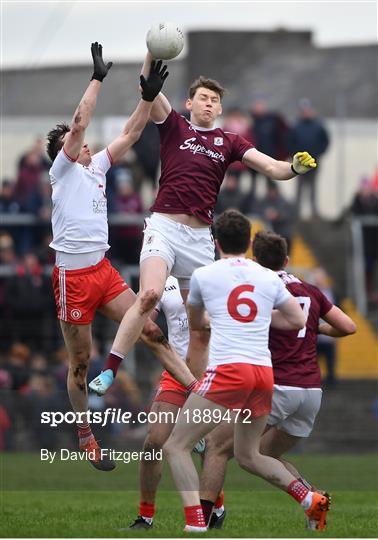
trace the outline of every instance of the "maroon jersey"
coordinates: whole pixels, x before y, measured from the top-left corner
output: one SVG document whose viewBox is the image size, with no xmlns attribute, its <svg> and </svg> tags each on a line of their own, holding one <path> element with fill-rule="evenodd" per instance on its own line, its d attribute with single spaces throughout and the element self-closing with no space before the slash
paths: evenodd
<svg viewBox="0 0 378 540">
<path fill-rule="evenodd" d="M 308 388 L 321 387 L 321 375 L 317 360 L 317 332 L 320 319 L 327 314 L 333 305 L 318 288 L 300 280 L 291 274 L 281 271 L 279 275 L 292 295 L 297 298 L 304 312 L 306 319 L 306 326 L 298 331 L 282 331 L 270 327 L 269 346 L 271 353 L 275 384 Z"/>
<path fill-rule="evenodd" d="M 254 147 L 251 143 L 237 134 L 223 131 L 219 128 L 213 129 L 207 129 L 195 127 L 185 118 L 172 110 L 165 121 L 157 126 L 160 132 L 161 144 L 160 152 L 161 158 L 161 173 L 157 198 L 150 210 L 155 212 L 193 215 L 206 223 L 211 224 L 218 193 L 228 166 L 233 162 L 242 160 L 245 152 Z"/>
</svg>

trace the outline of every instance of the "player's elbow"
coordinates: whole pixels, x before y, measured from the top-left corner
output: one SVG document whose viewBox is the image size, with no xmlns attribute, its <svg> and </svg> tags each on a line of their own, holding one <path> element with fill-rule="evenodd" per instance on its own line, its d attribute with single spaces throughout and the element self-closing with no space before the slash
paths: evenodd
<svg viewBox="0 0 378 540">
<path fill-rule="evenodd" d="M 85 130 L 87 126 L 80 122 L 79 123 L 75 122 L 71 125 L 70 132 L 70 138 L 73 139 L 78 139 L 82 137 L 83 137 Z"/>
<path fill-rule="evenodd" d="M 356 325 L 352 319 L 351 319 L 344 321 L 344 322 L 341 328 L 339 328 L 340 331 L 344 333 L 345 336 L 355 334 L 357 330 L 357 326 Z"/>
</svg>

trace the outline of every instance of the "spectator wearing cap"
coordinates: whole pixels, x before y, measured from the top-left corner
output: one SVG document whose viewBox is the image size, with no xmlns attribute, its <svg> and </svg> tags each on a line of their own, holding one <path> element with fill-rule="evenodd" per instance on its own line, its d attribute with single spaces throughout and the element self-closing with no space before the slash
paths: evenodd
<svg viewBox="0 0 378 540">
<path fill-rule="evenodd" d="M 302 98 L 299 102 L 299 117 L 297 121 L 289 131 L 288 138 L 288 147 L 289 153 L 294 153 L 306 150 L 316 159 L 317 167 L 313 169 L 307 174 L 297 179 L 297 197 L 296 201 L 298 214 L 303 201 L 303 195 L 306 190 L 308 194 L 312 216 L 316 217 L 318 214 L 316 198 L 316 184 L 320 159 L 327 149 L 329 145 L 329 135 L 321 120 L 317 117 L 316 112 L 311 102 L 308 98 Z"/>
</svg>

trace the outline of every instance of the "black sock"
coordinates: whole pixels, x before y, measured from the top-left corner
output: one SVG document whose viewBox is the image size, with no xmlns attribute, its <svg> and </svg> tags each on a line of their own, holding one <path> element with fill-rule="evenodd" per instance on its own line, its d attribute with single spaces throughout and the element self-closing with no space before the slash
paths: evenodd
<svg viewBox="0 0 378 540">
<path fill-rule="evenodd" d="M 200 501 L 203 512 L 206 525 L 208 526 L 212 512 L 214 506 L 214 502 L 208 500 L 200 499 Z"/>
</svg>

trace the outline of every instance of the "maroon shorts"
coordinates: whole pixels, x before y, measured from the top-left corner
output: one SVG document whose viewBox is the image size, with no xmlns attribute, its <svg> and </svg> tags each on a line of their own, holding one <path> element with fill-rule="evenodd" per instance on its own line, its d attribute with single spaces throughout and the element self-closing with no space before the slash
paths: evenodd
<svg viewBox="0 0 378 540">
<path fill-rule="evenodd" d="M 52 278 L 54 292 L 58 315 L 58 319 L 74 324 L 80 325 L 89 324 L 93 321 L 96 310 L 109 302 L 126 290 L 128 286 L 119 273 L 111 264 L 106 257 L 96 265 L 86 268 L 75 270 L 66 270 L 62 268 L 54 267 Z"/>
</svg>

